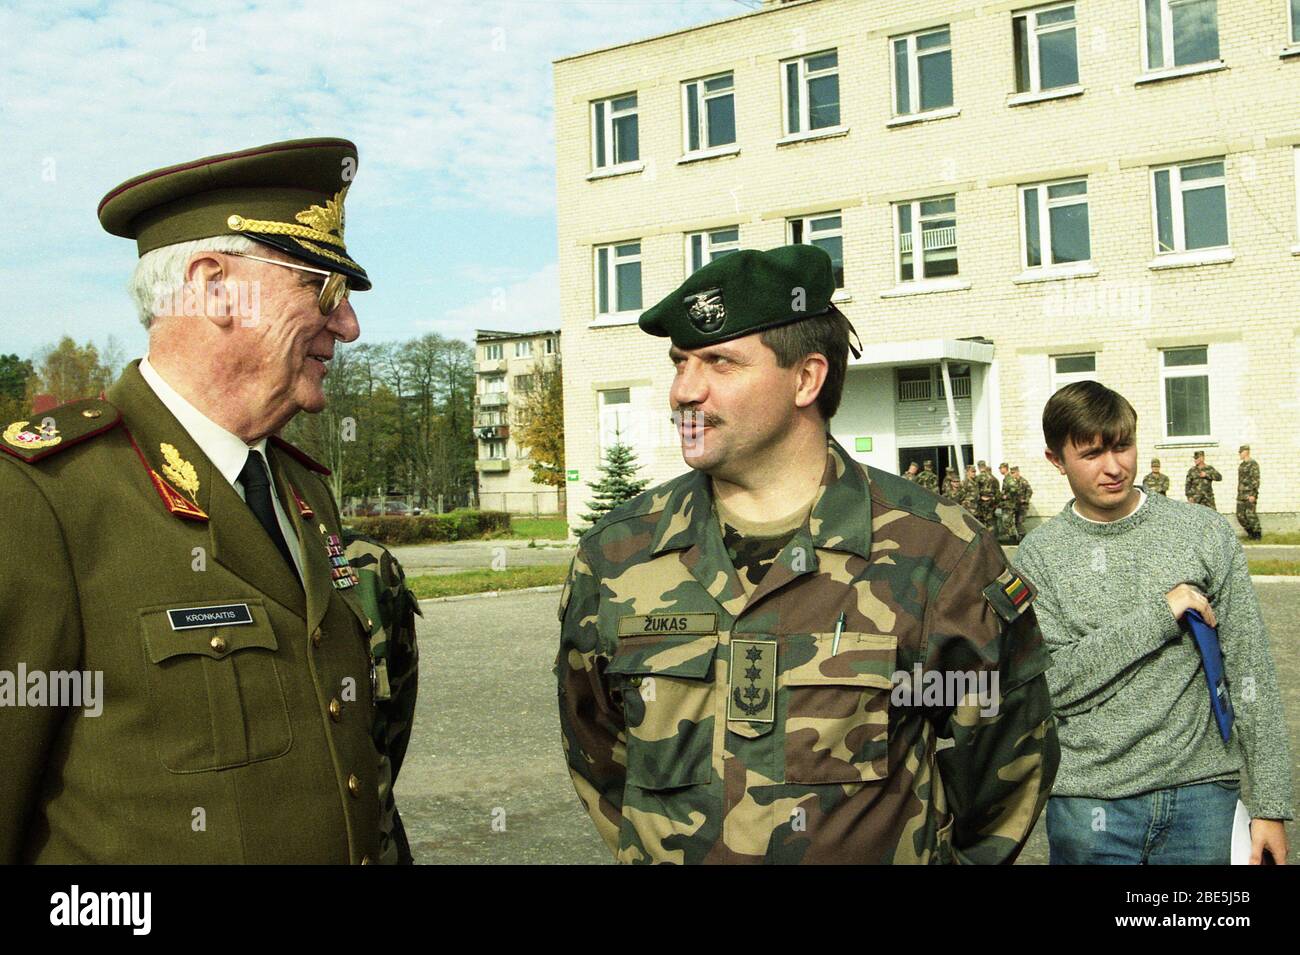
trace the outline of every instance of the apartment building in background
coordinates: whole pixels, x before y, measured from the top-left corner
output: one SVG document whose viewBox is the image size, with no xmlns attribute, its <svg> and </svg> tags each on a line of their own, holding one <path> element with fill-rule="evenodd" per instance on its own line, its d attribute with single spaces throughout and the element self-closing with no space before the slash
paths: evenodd
<svg viewBox="0 0 1300 955">
<path fill-rule="evenodd" d="M 476 438 L 479 506 L 486 509 L 533 515 L 559 513 L 558 492 L 555 487 L 533 482 L 528 449 L 518 444 L 512 434 L 512 428 L 519 420 L 519 409 L 537 385 L 538 373 L 559 358 L 560 330 L 517 332 L 477 330 L 475 345 L 476 386 L 473 429 Z"/>
<path fill-rule="evenodd" d="M 835 263 L 838 305 L 860 333 L 865 354 L 850 361 L 843 403 L 830 431 L 859 461 L 896 473 L 928 456 L 940 467 L 975 459 L 1018 464 L 1036 489 L 1030 515 L 1051 516 L 1069 499 L 1068 485 L 1042 458 L 1041 410 L 1055 388 L 1091 377 L 1127 395 L 1139 413 L 1139 479 L 1159 456 L 1177 497 L 1198 448 L 1226 477 L 1216 488 L 1219 511 L 1233 512 L 1239 444 L 1250 443 L 1264 473 L 1259 505 L 1266 529 L 1290 523 L 1300 506 L 1300 0 L 1084 0 L 1043 4 L 952 0 L 792 0 L 703 26 L 556 60 L 554 67 L 562 334 L 584 361 L 565 363 L 566 455 L 570 481 L 593 481 L 603 451 L 616 438 L 630 444 L 655 483 L 685 471 L 669 415 L 669 342 L 641 333 L 636 318 L 701 265 L 735 250 L 804 242 L 825 248 Z M 579 524 L 583 494 L 569 493 L 569 524 Z"/>
</svg>

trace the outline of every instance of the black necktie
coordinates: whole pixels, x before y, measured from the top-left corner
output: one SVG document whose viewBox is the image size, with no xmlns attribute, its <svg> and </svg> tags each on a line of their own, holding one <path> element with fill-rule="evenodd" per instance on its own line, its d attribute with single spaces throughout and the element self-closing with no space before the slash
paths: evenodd
<svg viewBox="0 0 1300 955">
<path fill-rule="evenodd" d="M 277 519 L 272 501 L 269 474 L 261 454 L 255 450 L 250 449 L 246 462 L 239 475 L 239 480 L 244 489 L 246 502 L 297 578 L 298 572 Z"/>
</svg>

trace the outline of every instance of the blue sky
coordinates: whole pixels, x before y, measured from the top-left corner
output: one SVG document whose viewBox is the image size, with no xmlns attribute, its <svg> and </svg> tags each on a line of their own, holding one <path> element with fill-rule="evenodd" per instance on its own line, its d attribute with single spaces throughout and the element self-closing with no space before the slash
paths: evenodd
<svg viewBox="0 0 1300 955">
<path fill-rule="evenodd" d="M 103 233 L 94 215 L 99 200 L 113 185 L 152 168 L 267 142 L 309 136 L 343 136 L 359 144 L 360 168 L 348 198 L 348 250 L 366 266 L 376 288 L 355 298 L 365 341 L 402 339 L 431 330 L 470 341 L 474 328 L 558 327 L 551 61 L 557 57 L 743 13 L 758 0 L 473 0 L 186 3 L 113 0 L 106 2 L 7 3 L 0 11 L 0 182 L 0 280 L 7 291 L 0 350 L 25 356 L 65 335 L 103 345 L 111 334 L 131 357 L 143 353 L 147 341 L 124 290 L 136 257 L 134 243 Z"/>
</svg>

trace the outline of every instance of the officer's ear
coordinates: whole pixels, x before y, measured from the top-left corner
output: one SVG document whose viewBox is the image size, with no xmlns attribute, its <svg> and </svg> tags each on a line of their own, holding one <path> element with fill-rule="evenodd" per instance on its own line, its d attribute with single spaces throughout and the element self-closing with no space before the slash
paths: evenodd
<svg viewBox="0 0 1300 955">
<path fill-rule="evenodd" d="M 829 368 L 829 363 L 824 355 L 816 352 L 804 357 L 799 364 L 795 402 L 796 407 L 801 409 L 811 406 L 816 400 L 825 383 Z"/>
<path fill-rule="evenodd" d="M 200 304 L 201 310 L 200 315 L 219 327 L 228 327 L 233 320 L 234 310 L 231 303 L 239 303 L 238 293 L 232 296 L 231 277 L 227 271 L 225 258 L 218 253 L 207 251 L 198 251 L 191 256 L 185 267 L 185 299 Z"/>
</svg>

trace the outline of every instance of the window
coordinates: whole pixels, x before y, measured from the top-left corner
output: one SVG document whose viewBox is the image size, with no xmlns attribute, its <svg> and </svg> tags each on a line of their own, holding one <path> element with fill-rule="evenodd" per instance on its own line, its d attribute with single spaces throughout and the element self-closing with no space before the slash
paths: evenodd
<svg viewBox="0 0 1300 955">
<path fill-rule="evenodd" d="M 513 386 L 515 393 L 522 394 L 528 394 L 533 390 L 534 378 L 533 374 L 514 375 Z"/>
<path fill-rule="evenodd" d="M 1144 52 L 1147 70 L 1156 70 L 1217 60 L 1220 56 L 1217 26 L 1217 0 L 1143 0 Z"/>
<path fill-rule="evenodd" d="M 1228 246 L 1224 161 L 1217 160 L 1155 169 L 1153 173 L 1154 209 L 1158 253 L 1165 253 Z"/>
<path fill-rule="evenodd" d="M 1038 92 L 1077 84 L 1079 79 L 1074 4 L 1069 4 L 1020 13 L 1013 17 L 1013 33 L 1015 52 L 1016 88 L 1018 92 Z"/>
<path fill-rule="evenodd" d="M 1290 29 L 1290 39 L 1293 44 L 1300 44 L 1300 0 L 1290 0 L 1289 7 Z"/>
<path fill-rule="evenodd" d="M 843 245 L 842 220 L 839 211 L 827 214 L 793 219 L 789 220 L 789 240 L 791 244 L 808 244 L 824 249 L 831 257 L 836 289 L 844 287 Z"/>
<path fill-rule="evenodd" d="M 618 443 L 629 445 L 633 444 L 631 435 L 632 423 L 631 418 L 632 406 L 629 388 L 622 388 L 598 391 L 600 450 L 602 461 L 609 448 Z"/>
<path fill-rule="evenodd" d="M 1028 269 L 1090 261 L 1089 215 L 1086 179 L 1068 181 L 1021 187 L 1024 260 L 1023 265 Z"/>
<path fill-rule="evenodd" d="M 603 315 L 639 310 L 642 306 L 641 269 L 641 246 L 638 242 L 596 247 L 597 313 Z"/>
<path fill-rule="evenodd" d="M 898 402 L 916 401 L 946 400 L 941 365 L 902 366 L 896 369 L 898 389 Z M 949 364 L 949 377 L 952 383 L 954 399 L 970 398 L 970 364 Z"/>
<path fill-rule="evenodd" d="M 1297 234 L 1300 238 L 1300 145 L 1293 149 L 1293 155 L 1295 171 L 1296 210 L 1297 212 Z M 1300 4 L 1300 0 L 1295 1 Z"/>
<path fill-rule="evenodd" d="M 1053 393 L 1068 384 L 1086 380 L 1096 380 L 1096 353 L 1084 353 L 1080 354 L 1055 356 L 1050 357 L 1051 366 L 1052 388 Z"/>
<path fill-rule="evenodd" d="M 525 357 L 531 357 L 532 353 L 532 343 L 529 339 L 515 342 L 514 357 L 518 358 Z"/>
<path fill-rule="evenodd" d="M 592 103 L 593 165 L 598 168 L 633 162 L 639 159 L 637 93 Z"/>
<path fill-rule="evenodd" d="M 832 50 L 783 63 L 783 94 L 786 106 L 784 113 L 786 135 L 840 125 L 838 67 L 837 51 Z"/>
<path fill-rule="evenodd" d="M 503 459 L 507 457 L 507 442 L 503 439 L 491 439 L 486 442 L 484 458 L 489 459 Z"/>
<path fill-rule="evenodd" d="M 497 394 L 505 392 L 505 375 L 491 375 L 489 376 L 483 376 L 483 394 Z"/>
<path fill-rule="evenodd" d="M 895 205 L 898 242 L 898 281 L 903 282 L 954 276 L 958 274 L 955 197 L 949 196 Z M 916 265 L 914 250 L 919 248 L 922 252 L 919 270 Z"/>
<path fill-rule="evenodd" d="M 1192 347 L 1166 349 L 1161 352 L 1162 393 L 1166 438 L 1210 438 L 1208 346 Z"/>
<path fill-rule="evenodd" d="M 552 355 L 557 352 L 558 344 L 557 340 L 553 337 L 547 337 L 544 341 L 544 355 Z"/>
<path fill-rule="evenodd" d="M 949 27 L 892 39 L 893 61 L 894 106 L 896 115 L 906 115 L 953 106 L 952 58 Z"/>
<path fill-rule="evenodd" d="M 494 344 L 489 344 L 484 347 L 484 361 L 490 361 L 501 360 L 503 356 L 503 346 L 499 343 Z"/>
<path fill-rule="evenodd" d="M 714 231 L 691 233 L 686 236 L 687 268 L 688 274 L 692 274 L 704 265 L 739 249 L 739 226 Z"/>
<path fill-rule="evenodd" d="M 683 84 L 684 151 L 688 153 L 734 143 L 736 139 L 733 73 L 729 73 Z"/>
</svg>

